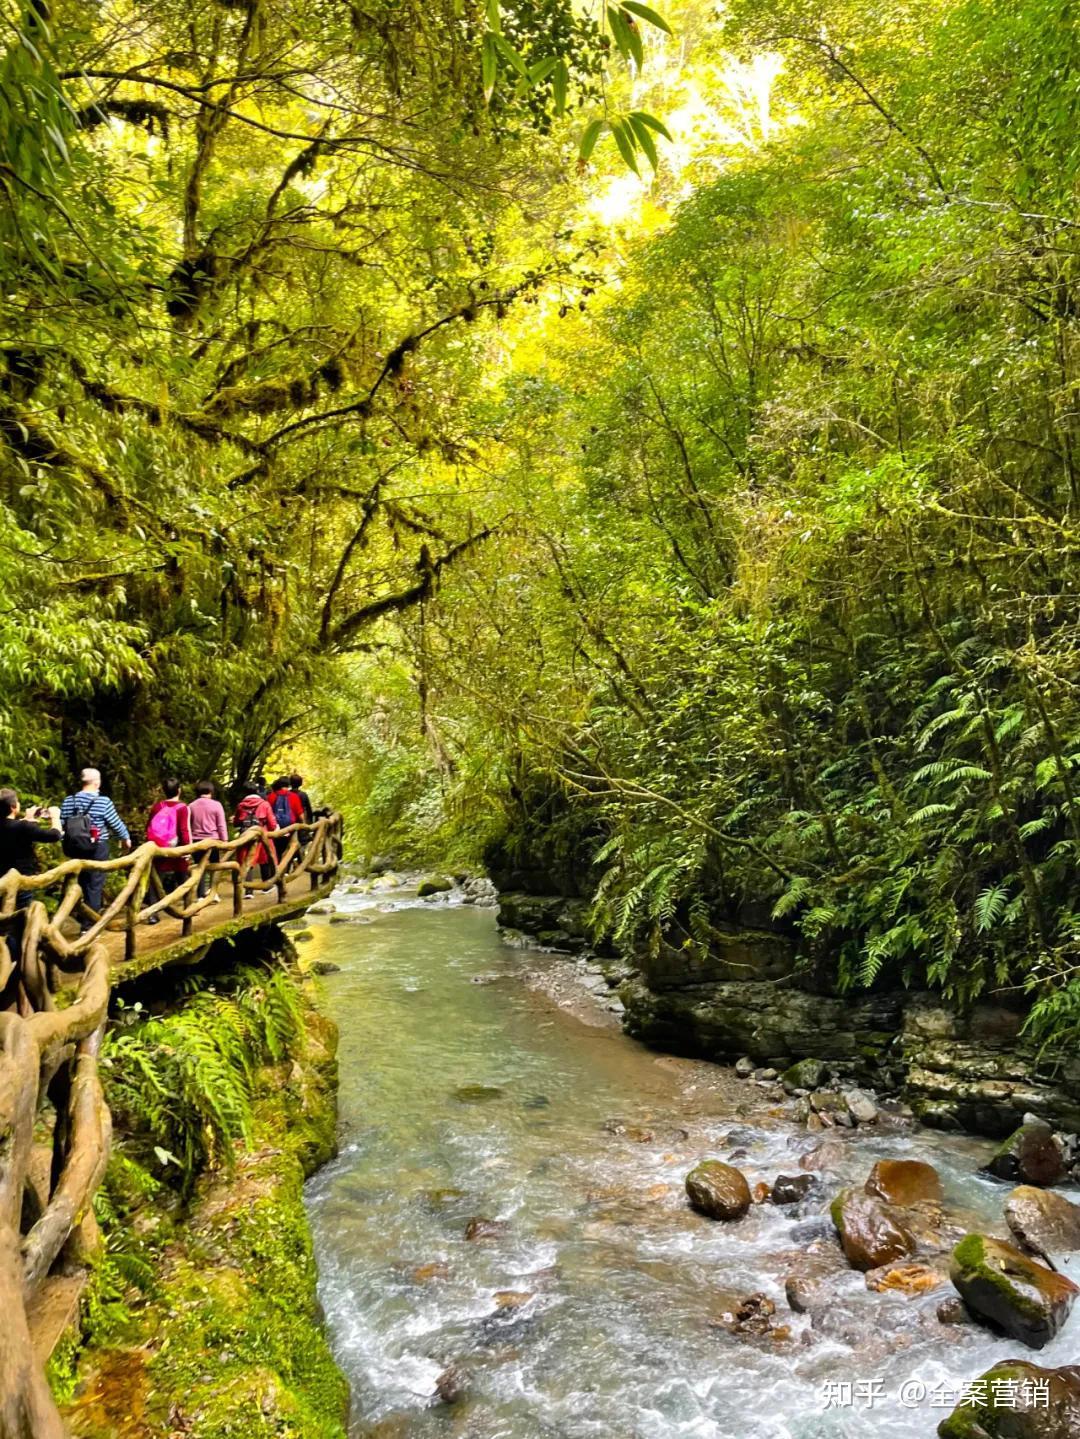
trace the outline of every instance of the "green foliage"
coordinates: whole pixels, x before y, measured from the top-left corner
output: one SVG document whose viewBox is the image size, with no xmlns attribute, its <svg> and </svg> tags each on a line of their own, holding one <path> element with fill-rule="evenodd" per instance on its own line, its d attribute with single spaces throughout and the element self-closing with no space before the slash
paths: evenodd
<svg viewBox="0 0 1080 1439">
<path fill-rule="evenodd" d="M 139 1018 L 130 1026 L 110 1028 L 101 1054 L 107 1099 L 123 1127 L 140 1138 L 142 1149 L 153 1153 L 159 1171 L 170 1177 L 173 1172 L 186 1191 L 206 1166 L 233 1165 L 236 1145 L 251 1142 L 253 1118 L 253 1074 L 258 1065 L 281 1059 L 301 1034 L 301 1011 L 294 983 L 285 970 L 240 968 L 225 991 L 199 989 L 176 1012 L 159 1017 Z"/>
<path fill-rule="evenodd" d="M 596 923 L 625 946 L 708 940 L 706 919 L 758 923 L 769 913 L 798 940 L 804 962 L 840 990 L 869 985 L 929 985 L 958 1000 L 1030 983 L 1038 1031 L 1071 1015 L 1071 974 L 1079 956 L 1072 895 L 1080 844 L 1080 653 L 1076 646 L 1076 437 L 1078 236 L 1071 183 L 1079 162 L 1077 32 L 1054 0 L 1001 9 L 976 0 L 880 9 L 778 2 L 733 7 L 721 34 L 686 21 L 693 75 L 716 105 L 724 49 L 758 56 L 757 115 L 683 171 L 686 195 L 652 236 L 628 242 L 615 289 L 575 323 L 521 339 L 516 366 L 482 402 L 499 427 L 497 456 L 524 518 L 460 584 L 448 584 L 427 622 L 423 681 L 426 710 L 438 714 L 453 758 L 498 749 L 507 850 L 543 847 L 544 814 L 517 804 L 520 793 L 549 793 L 576 812 L 576 872 L 596 889 Z"/>
</svg>

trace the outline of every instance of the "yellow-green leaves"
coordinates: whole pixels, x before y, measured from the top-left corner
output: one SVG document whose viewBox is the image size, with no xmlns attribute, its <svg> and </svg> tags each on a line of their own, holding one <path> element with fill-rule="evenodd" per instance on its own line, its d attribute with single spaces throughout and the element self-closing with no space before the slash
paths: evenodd
<svg viewBox="0 0 1080 1439">
<path fill-rule="evenodd" d="M 579 147 L 579 156 L 582 162 L 588 161 L 601 134 L 607 125 L 607 121 L 602 117 L 593 120 L 587 125 L 582 135 Z"/>
<path fill-rule="evenodd" d="M 635 0 L 623 0 L 621 8 L 644 20 L 655 27 L 670 35 L 673 34 L 671 27 L 658 12 L 646 5 L 639 3 Z"/>
<path fill-rule="evenodd" d="M 623 161 L 636 174 L 640 174 L 639 155 L 644 154 L 655 171 L 658 164 L 658 153 L 654 135 L 660 135 L 670 141 L 672 137 L 665 124 L 647 111 L 635 110 L 623 115 L 596 118 L 584 129 L 579 146 L 579 156 L 582 162 L 588 161 L 600 136 L 606 129 L 610 130 Z"/>
</svg>

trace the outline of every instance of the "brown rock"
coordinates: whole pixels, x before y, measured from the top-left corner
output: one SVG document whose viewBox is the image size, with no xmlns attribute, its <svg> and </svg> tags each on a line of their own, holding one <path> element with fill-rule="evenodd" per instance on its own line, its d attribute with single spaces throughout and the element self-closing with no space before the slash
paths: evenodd
<svg viewBox="0 0 1080 1439">
<path fill-rule="evenodd" d="M 524 1292 L 504 1290 L 495 1292 L 493 1296 L 497 1309 L 501 1310 L 518 1308 L 528 1303 L 535 1295 L 530 1292 Z"/>
<path fill-rule="evenodd" d="M 770 1187 L 767 1182 L 762 1181 L 755 1184 L 752 1193 L 752 1200 L 753 1204 L 758 1205 L 768 1201 L 771 1193 Z"/>
<path fill-rule="evenodd" d="M 820 1142 L 799 1158 L 798 1167 L 804 1171 L 818 1171 L 832 1169 L 842 1162 L 845 1152 L 843 1141 L 832 1138 Z"/>
<path fill-rule="evenodd" d="M 846 1257 L 853 1268 L 864 1271 L 878 1268 L 913 1254 L 916 1247 L 915 1239 L 904 1222 L 902 1213 L 874 1196 L 848 1189 L 836 1196 L 830 1211 Z"/>
<path fill-rule="evenodd" d="M 468 1221 L 465 1231 L 465 1239 L 471 1241 L 480 1241 L 502 1237 L 507 1232 L 509 1227 L 506 1221 L 477 1216 Z"/>
<path fill-rule="evenodd" d="M 784 1284 L 788 1305 L 795 1313 L 806 1313 L 831 1303 L 835 1300 L 836 1281 L 840 1275 L 847 1273 L 847 1265 L 839 1249 L 831 1240 L 818 1252 L 801 1251 L 792 1257 L 792 1267 L 785 1277 Z"/>
<path fill-rule="evenodd" d="M 416 1267 L 412 1272 L 412 1277 L 415 1282 L 426 1283 L 435 1280 L 443 1280 L 449 1278 L 449 1266 L 440 1260 Z"/>
<path fill-rule="evenodd" d="M 463 1397 L 465 1390 L 465 1380 L 462 1371 L 455 1365 L 449 1365 L 438 1377 L 435 1384 L 435 1394 L 443 1403 L 450 1405 L 455 1404 Z"/>
<path fill-rule="evenodd" d="M 735 1331 L 742 1334 L 763 1335 L 772 1328 L 772 1320 L 776 1310 L 775 1303 L 763 1293 L 758 1292 L 747 1296 L 736 1310 L 735 1319 Z"/>
<path fill-rule="evenodd" d="M 1080 1250 L 1080 1207 L 1061 1195 L 1033 1186 L 1018 1186 L 1005 1200 L 1004 1215 L 1009 1228 L 1021 1246 L 1039 1255 L 1056 1267 L 1055 1260 Z"/>
<path fill-rule="evenodd" d="M 1034 1120 L 1021 1126 L 1002 1143 L 983 1170 L 997 1178 L 1016 1183 L 1046 1187 L 1056 1184 L 1065 1176 L 1065 1166 L 1062 1154 L 1055 1140 L 1050 1125 L 1042 1121 Z"/>
<path fill-rule="evenodd" d="M 696 1166 L 686 1177 L 685 1186 L 692 1207 L 709 1218 L 727 1221 L 738 1219 L 746 1213 L 751 1203 L 751 1193 L 744 1175 L 735 1167 L 716 1160 L 706 1160 Z"/>
<path fill-rule="evenodd" d="M 940 1177 L 932 1165 L 918 1160 L 904 1160 L 887 1159 L 876 1162 L 865 1185 L 865 1192 L 894 1205 L 905 1207 L 922 1202 L 940 1204 L 944 1197 Z"/>
<path fill-rule="evenodd" d="M 971 1318 L 962 1300 L 957 1295 L 941 1301 L 938 1305 L 936 1311 L 936 1315 L 941 1324 L 958 1325 L 972 1323 Z"/>
<path fill-rule="evenodd" d="M 795 1176 L 779 1175 L 773 1185 L 770 1198 L 774 1205 L 788 1205 L 800 1202 L 815 1187 L 815 1178 L 809 1173 L 803 1173 Z"/>
</svg>

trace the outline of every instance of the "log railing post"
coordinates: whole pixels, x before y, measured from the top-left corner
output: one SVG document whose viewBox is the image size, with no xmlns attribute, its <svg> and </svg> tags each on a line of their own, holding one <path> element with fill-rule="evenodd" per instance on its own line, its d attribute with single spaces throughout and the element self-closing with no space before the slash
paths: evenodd
<svg viewBox="0 0 1080 1439">
<path fill-rule="evenodd" d="M 60 1265 L 84 1262 L 101 1242 L 89 1206 L 103 1175 L 110 1147 L 111 1119 L 98 1072 L 98 1050 L 106 1025 L 111 984 L 110 937 L 121 935 L 125 960 L 137 959 L 143 910 L 180 916 L 185 936 L 195 930 L 199 878 L 210 869 L 210 857 L 199 850 L 178 908 L 171 911 L 153 865 L 161 857 L 192 857 L 195 845 L 161 851 L 149 842 L 130 855 L 106 861 L 67 860 L 45 874 L 0 876 L 0 954 L 18 1004 L 0 1014 L 0 1439 L 65 1439 L 65 1428 L 29 1339 L 26 1303 L 48 1289 Z M 335 815 L 289 835 L 271 882 L 259 881 L 258 890 L 288 898 L 288 875 L 308 870 L 313 892 L 333 882 L 340 858 L 340 818 Z M 244 916 L 244 891 L 256 846 L 268 837 L 259 829 L 217 847 L 224 871 L 232 875 L 234 917 Z M 23 1205 L 32 1159 L 35 1125 L 47 1111 L 52 1101 L 52 1162 L 47 1187 L 33 1204 Z M 88 868 L 117 874 L 125 882 L 96 915 L 83 904 L 78 877 Z M 58 971 L 81 969 L 77 995 L 59 1009 L 52 998 Z M 92 919 L 92 930 L 75 938 L 65 932 L 70 921 L 79 915 Z M 5 941 L 17 922 L 22 935 L 18 962 Z"/>
</svg>

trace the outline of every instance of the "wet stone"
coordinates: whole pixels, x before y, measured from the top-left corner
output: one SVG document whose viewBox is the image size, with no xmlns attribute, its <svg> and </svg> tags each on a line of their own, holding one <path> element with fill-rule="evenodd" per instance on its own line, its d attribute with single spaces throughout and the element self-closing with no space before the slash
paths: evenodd
<svg viewBox="0 0 1080 1439">
<path fill-rule="evenodd" d="M 449 1267 L 445 1262 L 437 1261 L 418 1266 L 412 1271 L 411 1278 L 418 1283 L 427 1283 L 436 1280 L 444 1280 L 449 1278 Z"/>
<path fill-rule="evenodd" d="M 817 1182 L 814 1176 L 808 1172 L 793 1176 L 779 1175 L 772 1186 L 771 1200 L 774 1205 L 785 1206 L 799 1203 L 817 1188 Z"/>
<path fill-rule="evenodd" d="M 867 1194 L 876 1196 L 888 1203 L 904 1207 L 923 1202 L 939 1204 L 943 1201 L 943 1190 L 940 1178 L 933 1166 L 922 1161 L 885 1159 L 875 1163 L 864 1188 Z"/>
<path fill-rule="evenodd" d="M 833 1202 L 830 1213 L 840 1237 L 844 1253 L 853 1268 L 864 1271 L 878 1268 L 913 1254 L 916 1247 L 915 1239 L 904 1221 L 902 1211 L 897 1211 L 876 1197 L 848 1189 L 842 1191 Z"/>
<path fill-rule="evenodd" d="M 825 1079 L 827 1071 L 825 1063 L 809 1057 L 789 1067 L 781 1077 L 785 1088 L 792 1092 L 797 1090 L 808 1091 L 818 1090 Z"/>
<path fill-rule="evenodd" d="M 510 1229 L 507 1221 L 488 1218 L 483 1216 L 476 1216 L 469 1220 L 465 1229 L 465 1239 L 469 1241 L 482 1241 L 491 1240 L 503 1237 Z"/>
<path fill-rule="evenodd" d="M 1050 1125 L 1040 1120 L 1031 1120 L 1012 1133 L 1001 1145 L 985 1166 L 983 1171 L 997 1178 L 1019 1184 L 1047 1187 L 1060 1182 L 1065 1176 L 1065 1163 Z"/>
<path fill-rule="evenodd" d="M 498 1087 L 476 1084 L 461 1086 L 454 1091 L 454 1097 L 460 1104 L 478 1104 L 490 1102 L 503 1096 L 504 1090 Z"/>
<path fill-rule="evenodd" d="M 707 1160 L 698 1165 L 686 1176 L 685 1188 L 692 1207 L 707 1217 L 728 1222 L 742 1217 L 751 1205 L 751 1193 L 747 1182 L 741 1171 L 730 1165 L 716 1160 Z"/>
<path fill-rule="evenodd" d="M 1060 1267 L 1063 1256 L 1080 1252 L 1080 1207 L 1061 1195 L 1033 1186 L 1020 1186 L 1013 1190 L 1005 1200 L 1004 1213 L 1007 1225 L 1021 1246 Z"/>
<path fill-rule="evenodd" d="M 987 1371 L 973 1383 L 977 1393 L 986 1395 L 986 1405 L 961 1404 L 937 1426 L 939 1439 L 1075 1439 L 1080 1433 L 1080 1368 L 1043 1369 L 1019 1359 L 1008 1359 Z"/>
<path fill-rule="evenodd" d="M 438 1377 L 435 1384 L 435 1395 L 442 1403 L 450 1405 L 457 1403 L 465 1394 L 465 1378 L 460 1368 L 455 1365 L 449 1365 Z"/>
<path fill-rule="evenodd" d="M 950 1270 L 952 1282 L 970 1311 L 983 1323 L 1035 1349 L 1039 1349 L 1055 1337 L 1067 1319 L 1079 1289 L 1071 1280 L 1052 1271 L 1007 1243 L 979 1234 L 969 1234 L 954 1248 Z"/>
</svg>

